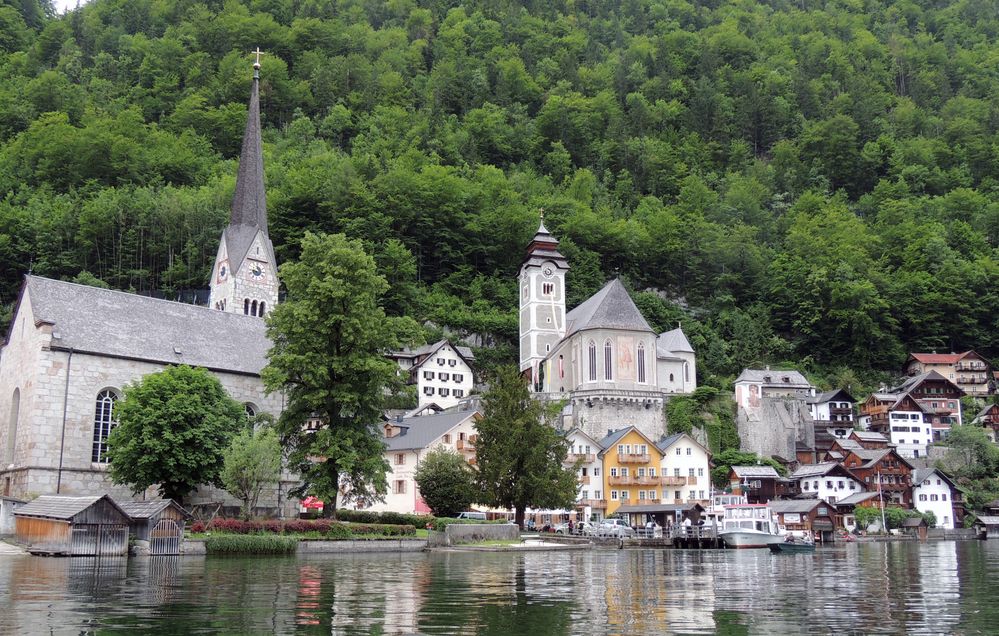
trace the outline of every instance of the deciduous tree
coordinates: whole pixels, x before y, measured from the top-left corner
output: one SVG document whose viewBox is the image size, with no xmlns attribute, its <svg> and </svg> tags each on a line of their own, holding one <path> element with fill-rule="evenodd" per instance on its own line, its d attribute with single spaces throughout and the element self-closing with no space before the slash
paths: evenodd
<svg viewBox="0 0 999 636">
<path fill-rule="evenodd" d="M 271 426 L 264 426 L 254 431 L 248 427 L 237 434 L 224 454 L 224 461 L 221 478 L 224 489 L 242 502 L 242 515 L 244 519 L 249 519 L 265 486 L 279 481 L 281 466 L 281 449 L 277 434 Z"/>
<path fill-rule="evenodd" d="M 467 509 L 474 499 L 473 475 L 466 460 L 460 453 L 440 446 L 426 455 L 421 461 L 414 476 L 422 498 L 437 517 L 453 517 Z"/>
<path fill-rule="evenodd" d="M 246 421 L 244 408 L 230 397 L 217 379 L 205 369 L 181 365 L 148 375 L 124 388 L 124 398 L 115 405 L 114 414 L 118 422 L 108 438 L 109 473 L 114 483 L 127 485 L 137 493 L 157 484 L 162 497 L 182 501 L 192 491 L 204 484 L 219 486 L 224 453 L 234 435 Z"/>
<path fill-rule="evenodd" d="M 384 352 L 400 346 L 398 335 L 412 320 L 387 317 L 379 301 L 389 287 L 360 241 L 347 239 L 343 234 L 323 235 L 307 232 L 302 241 L 300 259 L 280 266 L 281 277 L 288 291 L 288 298 L 269 314 L 267 332 L 274 344 L 268 355 L 268 364 L 261 374 L 269 391 L 283 391 L 287 399 L 277 427 L 288 456 L 289 467 L 300 475 L 304 485 L 295 494 L 312 494 L 325 501 L 324 514 L 334 516 L 340 498 L 364 504 L 382 499 L 386 490 L 387 462 L 383 459 L 384 445 L 376 428 L 386 396 L 400 382 L 396 364 L 384 357 Z"/>
</svg>

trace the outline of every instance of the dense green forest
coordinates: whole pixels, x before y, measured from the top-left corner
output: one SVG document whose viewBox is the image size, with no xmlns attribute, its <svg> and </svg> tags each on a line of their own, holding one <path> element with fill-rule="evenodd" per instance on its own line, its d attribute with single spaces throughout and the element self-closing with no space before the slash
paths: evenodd
<svg viewBox="0 0 999 636">
<path fill-rule="evenodd" d="M 569 302 L 579 303 L 615 274 L 623 278 L 654 328 L 683 326 L 700 356 L 702 382 L 721 386 L 744 366 L 793 361 L 823 383 L 866 387 L 896 373 L 908 350 L 975 350 L 999 356 L 999 9 L 997 0 L 705 0 L 525 0 L 96 0 L 60 17 L 40 0 L 0 0 L 0 301 L 7 321 L 23 274 L 103 282 L 115 288 L 168 294 L 204 286 L 228 214 L 252 70 L 250 49 L 263 48 L 261 87 L 271 235 L 280 260 L 294 259 L 304 230 L 340 232 L 365 240 L 391 285 L 386 309 L 460 332 L 484 334 L 494 345 L 481 360 L 512 359 L 517 332 L 515 274 L 542 207 L 570 262 Z"/>
</svg>

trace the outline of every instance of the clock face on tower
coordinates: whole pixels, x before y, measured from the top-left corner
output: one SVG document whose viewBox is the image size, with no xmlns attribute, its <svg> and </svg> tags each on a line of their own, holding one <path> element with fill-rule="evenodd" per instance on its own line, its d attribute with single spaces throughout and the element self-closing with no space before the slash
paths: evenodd
<svg viewBox="0 0 999 636">
<path fill-rule="evenodd" d="M 263 280 L 265 276 L 265 269 L 263 265 L 259 263 L 254 263 L 251 267 L 249 271 L 251 276 L 253 280 Z"/>
<path fill-rule="evenodd" d="M 218 266 L 217 281 L 221 283 L 222 282 L 226 281 L 229 273 L 229 270 L 227 261 L 223 260 Z"/>
<path fill-rule="evenodd" d="M 543 275 L 547 278 L 551 278 L 553 275 L 553 270 L 551 266 L 545 266 L 543 270 Z"/>
</svg>

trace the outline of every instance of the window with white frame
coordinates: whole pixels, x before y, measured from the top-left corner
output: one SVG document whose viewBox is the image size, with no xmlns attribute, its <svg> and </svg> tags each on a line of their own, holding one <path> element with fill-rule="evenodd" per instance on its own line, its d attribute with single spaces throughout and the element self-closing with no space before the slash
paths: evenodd
<svg viewBox="0 0 999 636">
<path fill-rule="evenodd" d="M 423 375 L 425 379 L 429 380 L 433 380 L 435 377 L 435 372 L 431 371 L 424 371 Z"/>
<path fill-rule="evenodd" d="M 439 388 L 438 391 L 439 395 L 443 397 L 447 397 L 450 393 L 450 389 L 446 388 Z"/>
<path fill-rule="evenodd" d="M 113 419 L 113 407 L 119 396 L 113 390 L 105 389 L 98 394 L 95 406 L 94 428 L 92 452 L 92 463 L 107 463 L 107 438 L 116 423 Z"/>
<path fill-rule="evenodd" d="M 610 495 L 610 499 L 613 500 L 618 500 L 618 491 L 616 490 L 612 490 Z"/>
<path fill-rule="evenodd" d="M 448 381 L 450 376 L 449 374 L 445 372 L 441 372 L 439 375 L 439 379 L 442 381 Z"/>
<path fill-rule="evenodd" d="M 645 347 L 643 342 L 639 342 L 637 349 L 637 354 L 636 358 L 637 362 L 637 375 L 639 383 L 646 383 L 645 356 Z"/>
<path fill-rule="evenodd" d="M 610 381 L 613 379 L 613 375 L 612 371 L 613 365 L 613 353 L 611 341 L 607 340 L 604 345 L 604 358 L 605 380 Z"/>
<path fill-rule="evenodd" d="M 614 467 L 611 467 L 610 472 L 610 476 L 613 477 L 617 477 L 618 475 L 618 468 Z"/>
<path fill-rule="evenodd" d="M 439 366 L 445 366 L 445 362 L 446 362 L 444 358 L 437 358 L 437 362 Z"/>
<path fill-rule="evenodd" d="M 597 358 L 595 342 L 591 341 L 588 344 L 587 356 L 588 366 L 588 381 L 597 381 Z"/>
</svg>

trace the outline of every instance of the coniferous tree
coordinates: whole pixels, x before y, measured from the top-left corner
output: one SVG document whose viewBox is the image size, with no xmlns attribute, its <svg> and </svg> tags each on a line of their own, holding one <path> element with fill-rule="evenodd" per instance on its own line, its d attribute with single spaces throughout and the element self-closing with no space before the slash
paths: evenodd
<svg viewBox="0 0 999 636">
<path fill-rule="evenodd" d="M 563 467 L 569 448 L 568 440 L 551 424 L 561 408 L 561 404 L 547 404 L 532 397 L 525 380 L 513 366 L 498 369 L 491 388 L 483 395 L 483 419 L 477 423 L 476 460 L 476 483 L 482 503 L 514 509 L 516 523 L 523 528 L 524 514 L 527 507 L 554 509 L 573 507 L 577 489 L 576 470 Z"/>
</svg>

